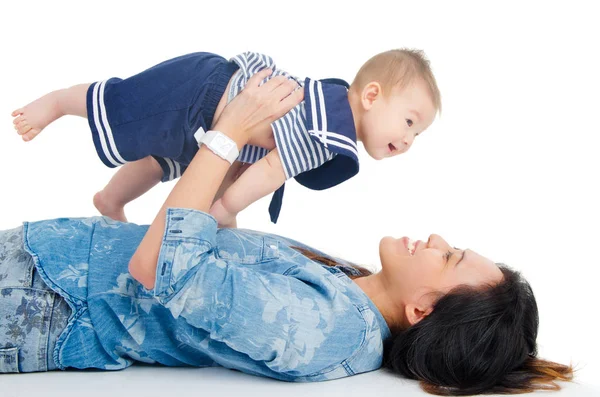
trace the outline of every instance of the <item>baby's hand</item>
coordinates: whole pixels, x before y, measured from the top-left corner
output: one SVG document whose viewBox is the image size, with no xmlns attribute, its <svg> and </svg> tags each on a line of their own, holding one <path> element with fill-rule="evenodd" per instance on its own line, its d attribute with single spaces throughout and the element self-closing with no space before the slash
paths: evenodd
<svg viewBox="0 0 600 397">
<path fill-rule="evenodd" d="M 237 228 L 236 217 L 237 214 L 229 212 L 223 205 L 221 199 L 218 199 L 212 206 L 210 210 L 210 215 L 214 216 L 216 219 L 220 228 Z"/>
</svg>

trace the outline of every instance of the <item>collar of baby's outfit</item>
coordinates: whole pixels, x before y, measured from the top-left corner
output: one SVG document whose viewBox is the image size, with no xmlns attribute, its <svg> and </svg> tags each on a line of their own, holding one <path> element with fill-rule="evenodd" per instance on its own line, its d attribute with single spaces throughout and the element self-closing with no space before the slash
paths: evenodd
<svg viewBox="0 0 600 397">
<path fill-rule="evenodd" d="M 357 139 L 353 116 L 348 97 L 348 83 L 340 79 L 314 80 L 306 77 L 304 87 L 305 93 L 304 97 L 306 110 L 307 130 L 311 136 L 332 152 L 350 157 L 358 163 Z"/>
</svg>

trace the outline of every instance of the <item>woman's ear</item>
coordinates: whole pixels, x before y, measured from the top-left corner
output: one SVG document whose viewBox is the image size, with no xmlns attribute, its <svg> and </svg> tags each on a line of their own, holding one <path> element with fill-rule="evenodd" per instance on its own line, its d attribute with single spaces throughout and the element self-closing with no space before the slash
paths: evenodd
<svg viewBox="0 0 600 397">
<path fill-rule="evenodd" d="M 429 302 L 422 304 L 407 304 L 405 307 L 405 312 L 406 318 L 410 326 L 415 325 L 431 313 L 433 309 L 433 304 Z"/>
<path fill-rule="evenodd" d="M 382 92 L 381 85 L 377 82 L 374 81 L 369 83 L 363 88 L 361 98 L 361 103 L 364 109 L 365 110 L 369 110 L 373 105 L 376 100 L 381 96 Z"/>
</svg>

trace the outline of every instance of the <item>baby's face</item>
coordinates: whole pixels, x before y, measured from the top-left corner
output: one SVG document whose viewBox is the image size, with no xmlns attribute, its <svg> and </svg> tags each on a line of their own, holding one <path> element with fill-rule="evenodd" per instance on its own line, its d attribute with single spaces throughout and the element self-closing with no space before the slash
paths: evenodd
<svg viewBox="0 0 600 397">
<path fill-rule="evenodd" d="M 378 160 L 404 153 L 411 147 L 415 138 L 431 125 L 436 115 L 436 110 L 430 96 L 429 91 L 423 81 L 419 80 L 401 90 L 397 90 L 386 98 L 381 95 L 374 101 L 371 107 L 363 113 L 359 127 L 361 139 L 366 150 L 371 157 Z"/>
</svg>

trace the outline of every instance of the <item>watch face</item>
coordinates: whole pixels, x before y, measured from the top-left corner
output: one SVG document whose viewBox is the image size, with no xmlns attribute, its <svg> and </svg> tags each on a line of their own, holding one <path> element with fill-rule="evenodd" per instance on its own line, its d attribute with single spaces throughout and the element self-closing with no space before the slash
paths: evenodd
<svg viewBox="0 0 600 397">
<path fill-rule="evenodd" d="M 216 135 L 213 141 L 214 148 L 218 148 L 218 149 L 223 155 L 227 155 L 234 145 L 232 141 L 221 135 Z"/>
</svg>

